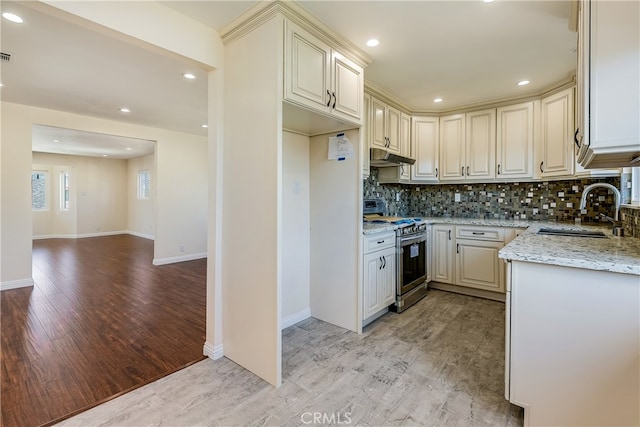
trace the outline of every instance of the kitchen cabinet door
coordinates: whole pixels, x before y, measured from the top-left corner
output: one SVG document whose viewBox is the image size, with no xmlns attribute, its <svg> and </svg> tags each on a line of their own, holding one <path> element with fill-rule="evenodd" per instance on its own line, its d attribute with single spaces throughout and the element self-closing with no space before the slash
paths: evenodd
<svg viewBox="0 0 640 427">
<path fill-rule="evenodd" d="M 443 283 L 449 284 L 453 284 L 454 280 L 454 241 L 455 235 L 454 230 L 454 226 L 450 225 L 434 225 L 432 231 L 432 268 L 433 272 L 432 276 L 432 280 Z"/>
<path fill-rule="evenodd" d="M 477 240 L 456 239 L 456 279 L 455 283 L 460 286 L 464 286 L 496 292 L 505 292 L 504 277 L 504 263 L 498 257 L 498 251 L 504 246 L 504 242 L 497 242 Z"/>
<path fill-rule="evenodd" d="M 332 94 L 334 98 L 331 107 L 331 115 L 350 121 L 360 122 L 362 115 L 363 94 L 364 84 L 363 69 L 356 64 L 334 50 L 331 59 L 331 64 Z"/>
<path fill-rule="evenodd" d="M 439 118 L 435 117 L 431 117 L 413 116 L 412 122 L 411 155 L 416 161 L 411 170 L 411 180 L 415 182 L 438 182 L 439 176 L 439 172 L 438 168 L 439 162 Z"/>
<path fill-rule="evenodd" d="M 360 133 L 362 140 L 361 149 L 362 164 L 363 180 L 370 176 L 370 160 L 371 118 L 371 96 L 368 94 L 364 94 L 363 101 L 363 126 L 361 129 Z"/>
<path fill-rule="evenodd" d="M 574 156 L 573 129 L 574 122 L 573 113 L 573 89 L 568 89 L 545 98 L 541 100 L 541 133 L 542 157 L 538 164 L 541 178 L 573 175 L 575 160 Z"/>
<path fill-rule="evenodd" d="M 466 114 L 466 180 L 483 180 L 495 178 L 496 134 L 496 109 L 490 109 Z"/>
<path fill-rule="evenodd" d="M 383 102 L 372 96 L 371 99 L 371 127 L 370 132 L 371 136 L 371 147 L 386 149 L 387 145 L 387 105 Z"/>
<path fill-rule="evenodd" d="M 405 156 L 410 157 L 411 153 L 411 117 L 401 112 L 400 119 L 400 153 Z M 411 177 L 411 170 L 412 166 L 408 164 L 404 164 L 399 167 L 400 171 L 401 181 L 410 181 Z"/>
<path fill-rule="evenodd" d="M 534 108 L 534 102 L 527 102 L 497 109 L 497 172 L 497 178 L 533 178 Z"/>
<path fill-rule="evenodd" d="M 287 22 L 287 51 L 285 57 L 285 99 L 292 101 L 305 106 L 327 112 L 332 98 L 330 88 L 331 81 L 330 77 L 331 69 L 331 47 L 316 37 L 291 22 Z"/>
<path fill-rule="evenodd" d="M 401 138 L 401 112 L 398 110 L 390 106 L 387 106 L 387 121 L 386 119 L 387 127 L 386 133 L 388 140 L 387 147 L 389 151 L 405 155 L 408 153 L 402 153 L 401 150 L 400 140 Z"/>
<path fill-rule="evenodd" d="M 395 247 L 388 249 L 374 252 L 364 256 L 364 262 L 363 299 L 364 303 L 363 316 L 363 320 L 368 318 L 386 308 L 394 302 L 395 298 L 395 287 L 396 283 L 395 274 L 396 267 L 395 252 Z"/>
<path fill-rule="evenodd" d="M 640 90 L 640 1 L 596 1 L 582 0 L 580 4 L 581 10 L 580 41 L 578 55 L 583 61 L 578 71 L 578 110 L 582 112 L 578 136 L 580 143 L 578 160 L 584 167 L 601 168 L 636 166 L 637 162 L 632 161 L 640 155 L 640 100 L 638 94 Z"/>
<path fill-rule="evenodd" d="M 464 179 L 466 163 L 465 154 L 465 118 L 464 114 L 457 114 L 440 118 L 440 181 L 459 180 Z"/>
</svg>

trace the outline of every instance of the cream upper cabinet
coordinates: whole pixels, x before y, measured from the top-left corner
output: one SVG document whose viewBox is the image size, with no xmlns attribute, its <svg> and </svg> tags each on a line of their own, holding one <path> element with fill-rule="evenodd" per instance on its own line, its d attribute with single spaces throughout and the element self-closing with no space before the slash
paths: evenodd
<svg viewBox="0 0 640 427">
<path fill-rule="evenodd" d="M 465 153 L 466 165 L 466 180 L 483 180 L 495 178 L 496 156 L 496 109 L 490 109 L 466 114 L 466 149 Z"/>
<path fill-rule="evenodd" d="M 411 180 L 417 182 L 438 182 L 439 174 L 438 166 L 439 156 L 439 117 L 434 117 L 413 116 L 412 121 L 411 155 L 416 161 L 411 168 Z"/>
<path fill-rule="evenodd" d="M 584 167 L 597 168 L 636 166 L 632 161 L 640 155 L 640 46 L 640 1 L 594 1 L 584 0 L 580 2 L 579 47 L 578 55 L 581 60 L 578 70 L 578 110 L 581 114 L 578 129 L 578 139 L 581 147 L 578 153 L 578 160 Z"/>
<path fill-rule="evenodd" d="M 382 101 L 372 96 L 371 99 L 372 111 L 371 142 L 371 146 L 379 148 L 386 149 L 391 152 L 398 154 L 408 155 L 409 153 L 402 152 L 401 141 L 401 112 Z"/>
<path fill-rule="evenodd" d="M 497 178 L 533 178 L 534 119 L 534 101 L 498 108 L 496 120 L 497 135 L 496 139 L 497 149 Z"/>
<path fill-rule="evenodd" d="M 400 119 L 400 151 L 402 155 L 410 156 L 411 152 L 411 117 L 401 112 Z M 404 164 L 399 167 L 400 171 L 401 179 L 409 181 L 411 178 L 411 166 L 407 164 Z"/>
<path fill-rule="evenodd" d="M 369 147 L 371 135 L 371 125 L 370 127 L 371 119 L 371 96 L 365 93 L 363 100 L 363 126 L 361 129 L 360 133 L 362 140 L 362 145 L 361 143 L 362 150 L 361 154 L 362 158 L 363 178 L 369 177 L 370 173 L 370 147 Z"/>
<path fill-rule="evenodd" d="M 464 114 L 453 115 L 440 117 L 440 180 L 442 181 L 463 179 L 465 175 L 465 118 Z"/>
<path fill-rule="evenodd" d="M 286 100 L 351 123 L 361 124 L 363 111 L 364 87 L 363 69 L 332 48 L 321 40 L 292 22 L 286 21 L 285 51 L 285 92 L 284 96 Z"/>
<path fill-rule="evenodd" d="M 538 168 L 541 178 L 573 175 L 575 162 L 574 155 L 574 144 L 573 89 L 568 89 L 542 99 L 541 103 L 540 138 L 541 157 L 538 162 Z"/>
</svg>

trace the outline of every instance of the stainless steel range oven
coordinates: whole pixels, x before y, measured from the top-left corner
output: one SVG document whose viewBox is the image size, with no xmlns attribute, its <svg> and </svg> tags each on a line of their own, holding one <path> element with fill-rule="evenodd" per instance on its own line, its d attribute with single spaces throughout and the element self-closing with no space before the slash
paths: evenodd
<svg viewBox="0 0 640 427">
<path fill-rule="evenodd" d="M 427 292 L 427 256 L 430 245 L 427 224 L 419 218 L 394 217 L 384 216 L 386 212 L 386 204 L 380 199 L 365 199 L 364 204 L 365 220 L 373 222 L 385 222 L 396 225 L 396 302 L 389 308 L 393 311 L 402 312 L 425 296 Z"/>
<path fill-rule="evenodd" d="M 396 230 L 397 281 L 397 288 L 396 301 L 394 311 L 401 312 L 419 300 L 426 295 L 427 287 L 427 256 L 429 248 L 427 226 L 424 222 L 415 222 L 414 224 L 401 227 Z"/>
</svg>

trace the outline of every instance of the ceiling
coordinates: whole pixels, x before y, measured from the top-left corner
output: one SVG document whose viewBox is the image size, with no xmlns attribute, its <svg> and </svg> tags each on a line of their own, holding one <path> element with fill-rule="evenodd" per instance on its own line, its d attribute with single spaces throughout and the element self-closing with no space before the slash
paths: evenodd
<svg viewBox="0 0 640 427">
<path fill-rule="evenodd" d="M 414 111 L 445 111 L 456 107 L 537 93 L 569 77 L 575 71 L 576 53 L 576 34 L 568 30 L 570 1 L 532 1 L 498 0 L 488 4 L 481 1 L 313 1 L 299 0 L 298 4 L 367 53 L 374 60 L 365 70 L 365 79 Z M 17 24 L 2 20 L 1 49 L 12 54 L 11 63 L 2 62 L 1 100 L 206 136 L 207 98 L 207 83 L 204 70 L 188 62 L 182 62 L 174 56 L 165 56 L 51 16 L 19 2 L 2 1 L 1 8 L 21 15 L 26 22 Z M 252 1 L 185 1 L 162 1 L 165 6 L 218 30 L 258 2 Z M 369 49 L 364 42 L 373 36 L 381 41 L 378 47 Z M 196 74 L 196 80 L 186 80 L 181 75 L 187 71 Z M 532 81 L 528 86 L 517 86 L 517 82 L 524 79 Z M 90 135 L 82 135 L 89 147 L 92 143 Z M 118 110 L 125 106 L 132 111 L 126 114 Z M 443 97 L 443 103 L 433 103 L 435 97 Z M 128 1 L 115 3 L 126 9 Z"/>
</svg>

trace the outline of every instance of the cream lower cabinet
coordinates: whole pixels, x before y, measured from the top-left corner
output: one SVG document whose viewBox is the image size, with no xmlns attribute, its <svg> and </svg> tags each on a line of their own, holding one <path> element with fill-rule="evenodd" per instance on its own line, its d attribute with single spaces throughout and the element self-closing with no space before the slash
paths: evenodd
<svg viewBox="0 0 640 427">
<path fill-rule="evenodd" d="M 432 280 L 442 283 L 450 284 L 454 284 L 454 265 L 455 255 L 454 250 L 455 226 L 451 225 L 433 225 L 432 232 L 432 257 L 431 261 L 432 273 Z"/>
<path fill-rule="evenodd" d="M 369 318 L 388 308 L 388 306 L 394 303 L 396 291 L 396 260 L 395 237 L 395 233 L 386 233 L 367 236 L 365 236 L 364 241 L 365 252 L 363 262 L 364 269 L 363 286 L 363 310 L 362 319 L 364 320 Z"/>
<path fill-rule="evenodd" d="M 478 240 L 456 239 L 456 264 L 455 275 L 456 279 L 455 283 L 460 286 L 466 286 L 496 292 L 504 292 L 504 263 L 498 257 L 498 251 L 504 246 L 504 242 L 495 242 Z"/>
</svg>

